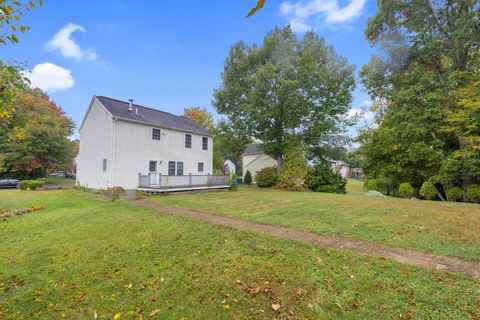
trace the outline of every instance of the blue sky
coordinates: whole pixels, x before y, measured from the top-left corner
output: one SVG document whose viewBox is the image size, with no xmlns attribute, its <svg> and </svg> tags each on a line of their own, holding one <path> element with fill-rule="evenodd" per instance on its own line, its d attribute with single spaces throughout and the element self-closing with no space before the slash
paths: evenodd
<svg viewBox="0 0 480 320">
<path fill-rule="evenodd" d="M 361 66 L 369 61 L 370 55 L 375 52 L 365 39 L 363 32 L 367 21 L 375 12 L 375 2 L 371 0 L 298 0 L 285 1 L 267 0 L 266 6 L 253 17 L 245 20 L 245 15 L 255 4 L 256 0 L 220 0 L 200 1 L 196 0 L 156 1 L 110 0 L 96 1 L 44 0 L 44 6 L 25 15 L 25 23 L 31 26 L 31 30 L 20 38 L 20 43 L 1 48 L 0 59 L 27 63 L 32 83 L 46 90 L 54 101 L 79 125 L 93 95 L 103 95 L 123 100 L 133 99 L 138 104 L 157 108 L 176 114 L 182 114 L 184 106 L 203 106 L 215 113 L 211 103 L 213 90 L 220 85 L 223 63 L 232 44 L 241 40 L 249 44 L 260 43 L 267 32 L 277 26 L 282 27 L 290 23 L 300 38 L 306 29 L 313 29 L 351 63 L 357 65 L 357 75 Z M 368 105 L 369 98 L 358 83 L 351 112 Z"/>
</svg>

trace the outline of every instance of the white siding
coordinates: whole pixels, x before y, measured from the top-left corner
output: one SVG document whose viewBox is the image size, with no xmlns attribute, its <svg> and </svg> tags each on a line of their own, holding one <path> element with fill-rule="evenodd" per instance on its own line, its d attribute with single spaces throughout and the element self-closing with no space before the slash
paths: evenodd
<svg viewBox="0 0 480 320">
<path fill-rule="evenodd" d="M 256 154 L 252 155 L 243 155 L 242 160 L 242 173 L 245 177 L 246 170 L 250 171 L 253 180 L 255 181 L 255 176 L 257 172 L 264 168 L 268 167 L 277 166 L 277 161 L 271 157 L 267 155 L 263 154 Z"/>
<path fill-rule="evenodd" d="M 115 178 L 114 183 L 127 189 L 134 189 L 138 188 L 138 173 L 145 175 L 149 173 L 149 161 L 157 161 L 157 171 L 163 175 L 168 175 L 168 161 L 182 161 L 184 164 L 184 175 L 192 174 L 195 175 L 201 175 L 212 174 L 213 170 L 213 163 L 212 165 L 213 154 L 212 150 L 213 144 L 212 138 L 208 136 L 208 150 L 202 150 L 202 135 L 198 135 L 191 133 L 192 137 L 192 145 L 191 149 L 185 147 L 185 133 L 183 132 L 161 128 L 161 140 L 152 140 L 152 126 L 123 121 L 115 121 Z M 203 173 L 198 173 L 198 162 L 204 162 L 204 169 Z"/>
<path fill-rule="evenodd" d="M 108 187 L 112 185 L 113 172 L 112 169 L 113 164 L 112 157 L 112 124 L 111 115 L 95 98 L 86 117 L 80 132 L 80 146 L 79 153 L 77 157 L 77 180 L 80 185 L 92 188 L 99 189 Z M 103 172 L 103 159 L 107 159 L 107 171 Z"/>
</svg>

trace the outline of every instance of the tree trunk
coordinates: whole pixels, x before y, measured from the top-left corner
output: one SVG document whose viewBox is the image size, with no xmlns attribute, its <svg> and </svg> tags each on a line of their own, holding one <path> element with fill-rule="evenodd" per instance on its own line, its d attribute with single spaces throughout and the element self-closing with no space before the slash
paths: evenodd
<svg viewBox="0 0 480 320">
<path fill-rule="evenodd" d="M 470 183 L 471 183 L 472 177 L 470 174 L 466 174 L 463 178 L 462 184 L 463 194 L 463 200 L 464 202 L 468 202 L 467 193 L 467 188 Z"/>
<path fill-rule="evenodd" d="M 435 184 L 434 187 L 437 195 L 441 201 L 446 201 L 446 200 L 438 189 L 438 188 L 435 187 Z"/>
<path fill-rule="evenodd" d="M 280 174 L 282 163 L 283 161 L 282 156 L 277 156 L 276 160 L 277 162 L 277 170 L 278 174 Z"/>
</svg>

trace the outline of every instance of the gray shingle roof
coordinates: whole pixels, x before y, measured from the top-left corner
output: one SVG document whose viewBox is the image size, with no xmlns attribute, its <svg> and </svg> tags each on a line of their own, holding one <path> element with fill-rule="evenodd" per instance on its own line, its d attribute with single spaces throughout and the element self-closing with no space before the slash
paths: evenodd
<svg viewBox="0 0 480 320">
<path fill-rule="evenodd" d="M 245 156 L 246 155 L 251 155 L 264 153 L 263 152 L 261 149 L 261 144 L 249 144 L 244 151 Z"/>
<path fill-rule="evenodd" d="M 138 115 L 134 112 L 129 111 L 129 102 L 122 101 L 102 96 L 95 96 L 114 117 L 140 122 L 163 128 L 167 128 L 196 133 L 202 135 L 207 135 L 211 136 L 212 134 L 206 129 L 192 120 L 181 116 L 174 115 L 169 113 L 135 104 L 133 104 L 133 109 L 138 108 Z"/>
</svg>

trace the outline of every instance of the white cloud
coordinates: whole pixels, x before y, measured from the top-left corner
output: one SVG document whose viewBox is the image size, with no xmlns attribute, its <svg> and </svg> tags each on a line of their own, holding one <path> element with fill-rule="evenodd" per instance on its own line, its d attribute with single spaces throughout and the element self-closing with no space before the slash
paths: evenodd
<svg viewBox="0 0 480 320">
<path fill-rule="evenodd" d="M 326 24 L 328 25 L 346 23 L 351 21 L 360 16 L 366 0 L 349 0 L 348 4 L 341 7 L 340 0 L 307 0 L 294 3 L 286 1 L 281 4 L 280 9 L 281 14 L 287 18 L 292 28 L 296 32 L 304 32 Z"/>
<path fill-rule="evenodd" d="M 68 58 L 72 58 L 78 60 L 86 59 L 89 60 L 95 60 L 99 58 L 99 56 L 92 47 L 83 51 L 77 42 L 75 42 L 71 37 L 72 33 L 76 31 L 86 32 L 86 30 L 81 26 L 73 23 L 69 23 L 63 27 L 54 36 L 46 45 L 53 50 L 59 50 L 62 55 Z"/>
<path fill-rule="evenodd" d="M 75 81 L 71 73 L 71 71 L 62 67 L 49 62 L 38 64 L 33 68 L 31 72 L 27 72 L 25 76 L 27 78 L 31 81 L 32 87 L 37 87 L 43 90 L 53 92 L 53 91 L 62 90 L 68 89 L 74 86 Z"/>
</svg>

